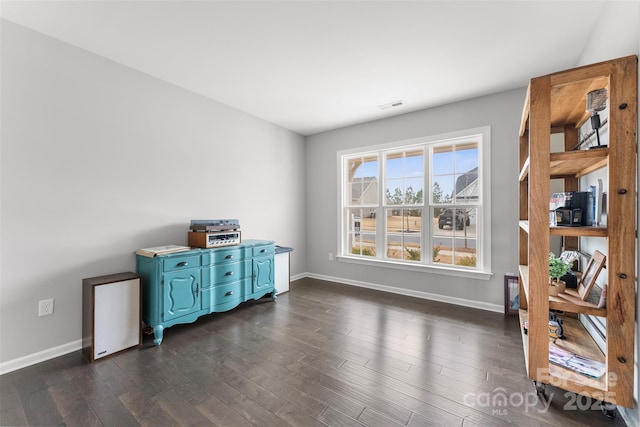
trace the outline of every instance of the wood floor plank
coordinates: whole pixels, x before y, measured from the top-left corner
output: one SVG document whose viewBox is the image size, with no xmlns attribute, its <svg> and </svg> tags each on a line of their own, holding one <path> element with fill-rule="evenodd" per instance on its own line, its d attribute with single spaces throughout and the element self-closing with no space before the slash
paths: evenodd
<svg viewBox="0 0 640 427">
<path fill-rule="evenodd" d="M 277 412 L 285 403 L 284 399 L 243 376 L 239 373 L 228 367 L 230 366 L 219 364 L 213 371 L 214 375 L 241 393 L 233 397 L 232 401 L 237 400 L 240 396 L 244 396 L 256 402 L 262 407 L 273 414 Z"/>
<path fill-rule="evenodd" d="M 326 424 L 333 427 L 361 427 L 365 426 L 365 424 L 338 411 L 331 407 L 327 407 L 327 408 L 320 416 L 320 420 Z"/>
<path fill-rule="evenodd" d="M 22 396 L 22 403 L 29 425 L 49 426 L 61 425 L 63 422 L 63 417 L 58 410 L 48 388 L 41 388 Z"/>
<path fill-rule="evenodd" d="M 437 417 L 432 417 L 424 416 L 420 414 L 414 414 L 407 424 L 407 427 L 459 427 L 463 426 L 464 420 L 459 417 L 454 417 L 454 416 L 445 418 Z"/>
<path fill-rule="evenodd" d="M 247 302 L 230 311 L 203 316 L 195 322 L 165 329 L 162 346 L 153 345 L 152 336 L 145 335 L 143 345 L 89 365 L 78 351 L 0 377 L 0 425 L 139 426 L 200 426 L 258 427 L 409 426 L 548 426 L 569 427 L 598 426 L 616 427 L 625 425 L 621 416 L 609 421 L 595 405 L 593 410 L 580 410 L 570 406 L 575 396 L 550 386 L 546 390 L 553 397 L 548 407 L 535 393 L 535 388 L 526 375 L 519 326 L 516 317 L 308 278 L 291 283 L 291 288 L 274 303 L 269 299 Z M 531 408 L 517 403 L 495 408 L 488 401 L 498 393 L 536 399 Z"/>
<path fill-rule="evenodd" d="M 29 425 L 26 414 L 22 405 L 18 405 L 4 406 L 0 410 L 0 425 L 5 426 L 24 426 Z"/>
<path fill-rule="evenodd" d="M 457 388 L 452 387 L 453 381 L 443 376 L 441 377 L 431 377 L 427 379 L 413 378 L 404 378 L 403 382 L 391 377 L 385 377 L 384 386 L 388 389 L 401 389 L 406 396 L 394 397 L 390 394 L 387 398 L 393 401 L 401 401 L 416 412 L 421 413 L 421 410 L 415 406 L 415 401 L 429 403 L 434 394 L 457 403 L 460 405 L 464 405 L 470 390 L 478 390 L 481 395 L 489 395 L 496 390 L 486 387 L 480 379 L 473 389 L 463 383 L 459 384 Z M 509 412 L 503 416 L 509 421 L 521 425 L 530 417 L 524 416 L 517 410 Z M 491 416 L 493 412 L 493 408 L 481 405 L 477 405 L 477 410 Z M 351 376 L 348 380 L 356 382 L 357 376 Z M 351 368 L 362 369 L 356 365 L 350 365 Z M 513 390 L 512 393 L 519 393 L 519 390 Z M 459 413 L 460 409 L 454 411 Z M 342 371 L 346 368 L 342 366 Z M 366 375 L 366 373 L 361 373 L 361 375 Z M 437 382 L 433 380 L 437 378 Z M 477 403 L 477 399 L 473 400 Z M 411 399 L 412 396 L 415 400 Z"/>
<path fill-rule="evenodd" d="M 180 394 L 173 390 L 167 390 L 160 395 L 154 398 L 154 400 L 160 408 L 174 420 L 176 425 L 185 426 L 204 426 L 210 424 L 210 420 L 203 414 L 199 411 L 194 411 L 192 407 L 188 403 Z"/>
<path fill-rule="evenodd" d="M 17 388 L 13 382 L 8 378 L 5 381 L 4 377 L 0 377 L 0 414 L 4 411 L 8 410 L 14 407 L 21 405 L 20 398 L 20 394 Z"/>
<path fill-rule="evenodd" d="M 458 414 L 473 415 L 479 419 L 492 419 L 489 415 L 480 413 L 467 407 L 460 403 L 447 397 L 442 397 L 430 390 L 398 381 L 391 377 L 381 376 L 355 364 L 347 363 L 338 370 L 335 375 L 357 385 L 365 386 L 378 391 L 379 395 L 385 399 L 400 404 L 415 413 L 436 419 L 452 419 L 456 421 L 462 418 Z M 499 420 L 492 420 L 491 425 L 500 425 Z"/>
<path fill-rule="evenodd" d="M 211 396 L 203 402 L 195 406 L 195 408 L 209 419 L 215 426 L 226 427 L 254 427 L 254 425 L 247 419 L 243 417 L 224 403 Z"/>
<path fill-rule="evenodd" d="M 279 409 L 276 415 L 292 425 L 299 427 L 327 427 L 327 424 L 321 421 L 315 416 L 310 415 L 309 413 L 302 408 L 292 403 L 288 403 Z"/>
<path fill-rule="evenodd" d="M 246 396 L 240 394 L 229 403 L 228 406 L 234 410 L 243 417 L 247 419 L 253 424 L 257 426 L 272 427 L 283 427 L 291 424 L 268 410 Z"/>
<path fill-rule="evenodd" d="M 287 400 L 281 406 L 293 404 L 301 411 L 313 417 L 317 416 L 325 409 L 327 405 L 312 397 L 303 391 L 291 386 L 275 377 L 271 376 L 268 371 L 262 369 L 254 364 L 253 365 L 229 356 L 222 364 L 239 373 L 275 395 Z M 273 412 L 278 413 L 280 409 Z"/>
<path fill-rule="evenodd" d="M 159 406 L 156 400 L 145 393 L 141 390 L 135 389 L 118 396 L 123 405 L 140 424 L 143 425 L 153 424 L 164 425 L 171 423 L 176 424 L 177 422 Z"/>
<path fill-rule="evenodd" d="M 100 425 L 100 421 L 88 404 L 74 382 L 70 380 L 65 383 L 55 385 L 49 387 L 50 393 L 59 412 L 67 425 Z"/>
<path fill-rule="evenodd" d="M 400 427 L 406 424 L 400 424 L 369 408 L 365 408 L 365 409 L 360 415 L 358 419 L 360 422 L 367 426 L 374 427 Z"/>
<path fill-rule="evenodd" d="M 373 389 L 368 389 L 351 382 L 340 379 L 338 374 L 334 377 L 326 373 L 325 369 L 318 369 L 309 365 L 301 364 L 296 369 L 299 374 L 307 377 L 317 382 L 338 394 L 349 397 L 357 402 L 361 402 L 365 407 L 369 407 L 389 418 L 401 424 L 406 424 L 411 415 L 411 411 L 391 401 L 379 397 L 379 390 Z"/>
<path fill-rule="evenodd" d="M 93 393 L 89 396 L 86 397 L 88 403 L 92 410 L 104 425 L 118 425 L 122 426 L 127 425 L 136 425 L 137 423 L 135 418 L 115 395 L 110 390 L 106 392 Z"/>
</svg>

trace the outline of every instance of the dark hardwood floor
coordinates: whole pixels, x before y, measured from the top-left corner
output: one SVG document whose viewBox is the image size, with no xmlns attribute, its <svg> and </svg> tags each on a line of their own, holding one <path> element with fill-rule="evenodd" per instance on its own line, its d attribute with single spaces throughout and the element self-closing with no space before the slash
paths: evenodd
<svg viewBox="0 0 640 427">
<path fill-rule="evenodd" d="M 230 312 L 206 316 L 195 323 L 166 328 L 163 344 L 155 347 L 150 336 L 145 336 L 143 346 L 88 365 L 79 351 L 0 377 L 0 425 L 87 426 L 328 426 L 534 426 L 624 426 L 621 415 L 612 420 L 601 414 L 599 406 L 579 411 L 590 403 L 550 386 L 546 392 L 553 397 L 548 405 L 537 397 L 534 386 L 526 377 L 518 321 L 514 317 L 311 279 L 303 279 L 292 283 L 290 292 L 279 296 L 275 304 L 270 299 L 244 304 Z"/>
</svg>

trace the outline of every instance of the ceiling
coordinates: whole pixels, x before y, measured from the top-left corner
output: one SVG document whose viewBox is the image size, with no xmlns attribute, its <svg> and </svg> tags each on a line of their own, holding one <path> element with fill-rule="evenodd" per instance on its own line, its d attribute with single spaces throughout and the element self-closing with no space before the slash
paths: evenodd
<svg viewBox="0 0 640 427">
<path fill-rule="evenodd" d="M 306 135 L 524 86 L 531 77 L 570 68 L 576 65 L 602 10 L 605 0 L 591 1 L 456 1 L 337 1 L 333 0 L 243 1 L 158 1 L 150 0 L 128 1 L 3 1 L 0 10 L 3 18 L 207 97 L 301 134 Z M 384 109 L 378 107 L 401 100 L 403 105 Z"/>
</svg>

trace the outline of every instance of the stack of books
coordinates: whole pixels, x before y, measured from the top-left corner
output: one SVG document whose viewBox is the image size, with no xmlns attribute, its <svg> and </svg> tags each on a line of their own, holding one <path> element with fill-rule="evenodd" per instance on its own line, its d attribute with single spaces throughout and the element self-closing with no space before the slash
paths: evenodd
<svg viewBox="0 0 640 427">
<path fill-rule="evenodd" d="M 191 250 L 191 248 L 187 246 L 173 245 L 167 245 L 163 246 L 159 246 L 140 249 L 136 251 L 136 254 L 152 258 L 159 255 L 163 255 L 168 254 L 181 252 Z"/>
<path fill-rule="evenodd" d="M 549 359 L 551 363 L 564 367 L 591 378 L 600 378 L 606 371 L 606 366 L 604 362 L 599 361 L 575 354 L 552 344 L 549 347 Z"/>
</svg>

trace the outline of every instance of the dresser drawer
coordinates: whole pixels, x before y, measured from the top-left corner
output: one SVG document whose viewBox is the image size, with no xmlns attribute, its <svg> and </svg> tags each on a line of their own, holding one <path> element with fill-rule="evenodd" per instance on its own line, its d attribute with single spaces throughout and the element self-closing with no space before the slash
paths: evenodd
<svg viewBox="0 0 640 427">
<path fill-rule="evenodd" d="M 167 257 L 163 262 L 163 272 L 185 269 L 197 268 L 200 267 L 200 253 L 188 255 Z"/>
<path fill-rule="evenodd" d="M 218 264 L 226 262 L 233 262 L 241 260 L 251 256 L 250 248 L 242 247 L 236 247 L 232 248 L 224 249 L 219 249 L 203 252 L 202 259 L 202 265 L 209 265 Z"/>
<path fill-rule="evenodd" d="M 202 268 L 202 279 L 204 288 L 242 279 L 252 274 L 252 262 L 250 258 L 246 260 L 237 262 L 220 264 Z"/>
<path fill-rule="evenodd" d="M 243 280 L 229 283 L 207 289 L 203 289 L 202 294 L 202 308 L 206 310 L 208 309 L 214 311 L 225 311 L 229 309 L 243 301 L 245 296 L 250 292 L 251 284 L 251 280 L 248 278 Z"/>
<path fill-rule="evenodd" d="M 244 281 L 239 281 L 227 284 L 213 288 L 213 301 L 214 305 L 224 304 L 230 301 L 245 297 L 244 296 Z"/>
<path fill-rule="evenodd" d="M 264 245 L 262 246 L 257 246 L 253 247 L 253 257 L 258 256 L 273 255 L 275 251 L 275 246 L 273 245 Z"/>
</svg>

